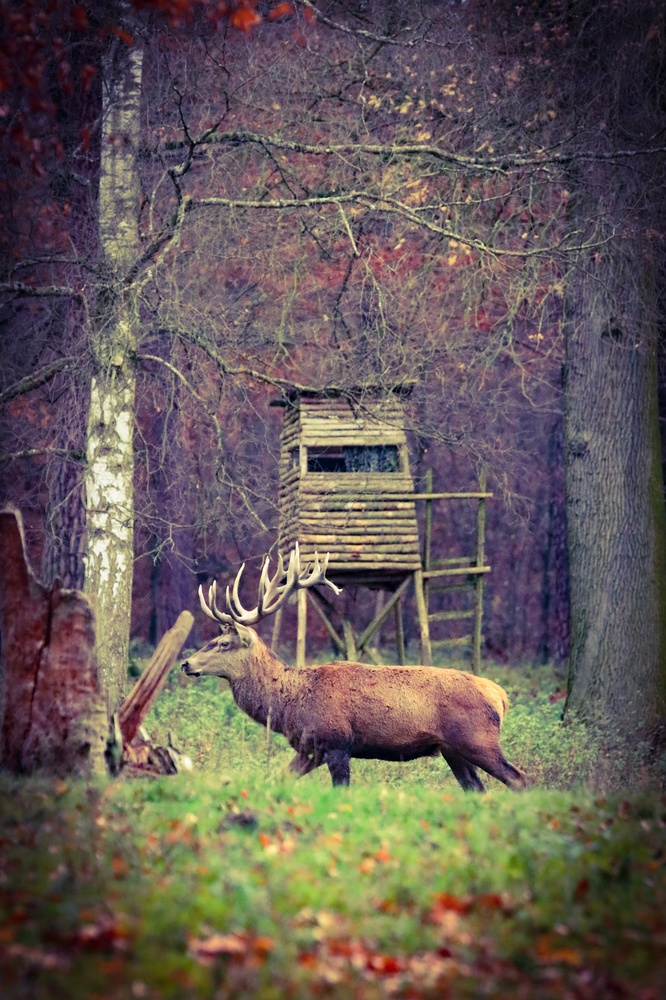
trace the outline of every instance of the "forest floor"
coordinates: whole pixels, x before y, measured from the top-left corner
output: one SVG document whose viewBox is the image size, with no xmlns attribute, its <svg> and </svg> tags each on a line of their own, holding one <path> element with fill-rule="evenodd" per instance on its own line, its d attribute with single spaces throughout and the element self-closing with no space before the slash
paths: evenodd
<svg viewBox="0 0 666 1000">
<path fill-rule="evenodd" d="M 547 668 L 502 669 L 486 664 L 483 672 L 504 684 L 513 700 L 502 739 L 507 757 L 529 773 L 530 789 L 515 794 L 489 778 L 487 795 L 463 794 L 440 758 L 401 764 L 353 762 L 350 789 L 332 789 L 325 768 L 297 782 L 286 773 L 291 754 L 280 737 L 271 737 L 236 711 L 229 692 L 214 678 L 192 683 L 174 673 L 149 718 L 147 728 L 164 745 L 169 731 L 175 744 L 194 759 L 195 771 L 177 776 L 91 783 L 3 777 L 0 783 L 0 980 L 7 1000 L 126 998 L 363 998 L 548 998 L 658 1000 L 666 994 L 666 801 L 663 769 L 646 762 L 645 748 L 622 749 L 579 725 L 561 725 L 561 679 Z"/>
</svg>

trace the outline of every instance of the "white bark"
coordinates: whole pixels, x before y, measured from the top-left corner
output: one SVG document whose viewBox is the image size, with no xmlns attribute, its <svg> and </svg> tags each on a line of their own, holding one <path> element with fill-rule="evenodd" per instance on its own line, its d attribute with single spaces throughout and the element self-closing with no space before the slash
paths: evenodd
<svg viewBox="0 0 666 1000">
<path fill-rule="evenodd" d="M 87 524 L 87 550 L 85 564 L 85 590 L 94 597 L 97 623 L 97 654 L 102 685 L 107 697 L 109 710 L 113 712 L 125 688 L 131 609 L 134 516 L 133 501 L 133 447 L 135 375 L 133 358 L 138 345 L 138 317 L 131 287 L 122 283 L 139 250 L 138 218 L 139 188 L 136 155 L 139 130 L 139 104 L 141 83 L 142 51 L 138 46 L 122 53 L 111 53 L 106 62 L 106 97 L 102 140 L 99 203 L 99 238 L 107 283 L 100 295 L 93 343 L 96 371 L 92 381 L 87 434 L 86 502 Z"/>
</svg>

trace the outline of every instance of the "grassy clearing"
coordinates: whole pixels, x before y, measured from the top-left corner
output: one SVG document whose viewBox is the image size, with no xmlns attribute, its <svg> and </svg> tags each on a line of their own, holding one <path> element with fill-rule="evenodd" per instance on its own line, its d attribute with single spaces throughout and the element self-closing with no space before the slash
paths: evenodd
<svg viewBox="0 0 666 1000">
<path fill-rule="evenodd" d="M 165 742 L 167 734 L 197 761 L 198 773 L 156 780 L 117 781 L 93 786 L 40 780 L 2 781 L 0 816 L 0 973 L 8 998 L 261 998 L 490 997 L 660 998 L 666 987 L 666 800 L 658 791 L 659 773 L 646 768 L 639 748 L 627 757 L 581 727 L 560 727 L 556 677 L 545 671 L 487 671 L 510 690 L 513 704 L 502 741 L 508 757 L 528 771 L 534 787 L 515 795 L 489 778 L 487 796 L 464 795 L 439 759 L 401 765 L 353 761 L 352 788 L 333 790 L 324 769 L 296 783 L 285 773 L 290 754 L 277 736 L 267 748 L 265 733 L 235 710 L 230 696 L 216 681 L 184 682 L 175 674 L 148 721 L 151 733 Z"/>
<path fill-rule="evenodd" d="M 579 786 L 602 795 L 623 788 L 666 788 L 666 759 L 646 766 L 647 748 L 621 746 L 606 735 L 572 721 L 563 726 L 560 721 L 564 691 L 564 677 L 548 667 L 509 668 L 485 663 L 484 674 L 502 685 L 509 694 L 511 707 L 502 731 L 502 746 L 508 759 L 527 770 L 532 787 L 568 789 Z M 228 685 L 212 677 L 191 681 L 174 669 L 169 684 L 148 718 L 147 727 L 155 741 L 165 744 L 170 733 L 175 745 L 191 756 L 199 769 L 232 772 L 247 766 L 262 769 L 265 777 L 285 776 L 293 753 L 280 735 L 271 738 L 268 756 L 264 731 L 236 709 Z M 443 761 L 422 760 L 403 764 L 352 760 L 353 783 L 415 786 L 425 784 L 436 788 L 459 788 Z M 331 782 L 326 767 L 307 778 L 325 787 Z M 444 665 L 470 669 L 464 661 L 449 661 Z M 494 780 L 483 775 L 484 784 L 500 787 Z"/>
</svg>

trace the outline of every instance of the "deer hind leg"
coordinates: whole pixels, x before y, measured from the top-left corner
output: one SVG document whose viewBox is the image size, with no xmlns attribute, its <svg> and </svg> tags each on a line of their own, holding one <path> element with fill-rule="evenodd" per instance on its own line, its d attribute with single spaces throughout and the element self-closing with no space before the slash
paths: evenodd
<svg viewBox="0 0 666 1000">
<path fill-rule="evenodd" d="M 485 788 L 478 774 L 475 766 L 471 763 L 463 758 L 451 753 L 441 753 L 448 764 L 455 777 L 461 786 L 465 791 L 475 791 L 484 792 Z"/>
<path fill-rule="evenodd" d="M 469 753 L 468 759 L 488 773 L 512 789 L 523 789 L 527 787 L 527 779 L 525 773 L 507 761 L 499 747 L 489 748 L 483 747 Z"/>
<path fill-rule="evenodd" d="M 350 756 L 348 750 L 336 749 L 334 750 L 328 750 L 324 755 L 324 760 L 328 767 L 332 780 L 333 786 L 348 786 L 350 783 Z"/>
</svg>

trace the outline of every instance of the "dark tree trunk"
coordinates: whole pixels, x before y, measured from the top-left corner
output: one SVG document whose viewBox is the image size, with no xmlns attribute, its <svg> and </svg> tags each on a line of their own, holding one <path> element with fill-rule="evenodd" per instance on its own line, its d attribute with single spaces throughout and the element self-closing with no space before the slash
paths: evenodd
<svg viewBox="0 0 666 1000">
<path fill-rule="evenodd" d="M 615 239 L 579 265 L 573 279 L 567 330 L 565 392 L 565 453 L 571 605 L 571 644 L 568 695 L 565 710 L 601 722 L 611 722 L 620 734 L 651 737 L 663 727 L 666 698 L 666 537 L 657 402 L 656 343 L 649 261 L 628 239 Z"/>
<path fill-rule="evenodd" d="M 85 511 L 82 493 L 82 469 L 76 462 L 54 461 L 48 477 L 49 491 L 49 501 L 41 573 L 42 578 L 49 581 L 59 579 L 63 586 L 70 589 L 83 589 L 84 579 Z"/>
<path fill-rule="evenodd" d="M 541 596 L 542 636 L 537 658 L 543 663 L 553 663 L 561 668 L 567 661 L 569 644 L 568 639 L 568 610 L 569 604 L 567 558 L 566 523 L 564 509 L 563 470 L 563 421 L 559 416 L 551 428 L 548 440 L 548 497 L 544 499 L 544 510 L 546 521 L 545 539 L 542 550 L 542 562 L 543 570 Z"/>
</svg>

